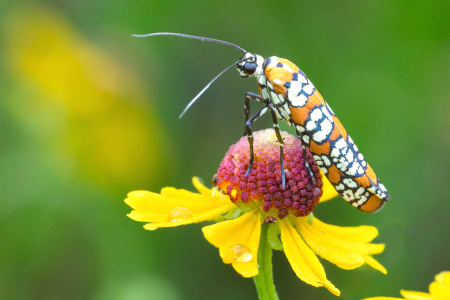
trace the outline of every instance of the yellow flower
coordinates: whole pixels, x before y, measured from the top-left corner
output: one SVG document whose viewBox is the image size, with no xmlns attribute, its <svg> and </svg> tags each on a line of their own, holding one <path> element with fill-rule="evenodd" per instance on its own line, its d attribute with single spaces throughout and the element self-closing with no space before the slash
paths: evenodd
<svg viewBox="0 0 450 300">
<path fill-rule="evenodd" d="M 315 177 L 314 182 L 304 164 L 300 140 L 283 131 L 285 145 L 284 166 L 286 173 L 286 190 L 282 189 L 280 173 L 278 144 L 273 130 L 254 132 L 254 147 L 256 158 L 253 168 L 248 177 L 244 175 L 248 166 L 249 148 L 247 139 L 243 138 L 236 144 L 231 146 L 219 168 L 217 176 L 213 181 L 218 185 L 212 189 L 205 188 L 197 178 L 193 178 L 193 183 L 199 194 L 173 188 L 163 188 L 160 194 L 144 191 L 130 192 L 125 202 L 134 209 L 128 216 L 134 220 L 149 223 L 143 226 L 148 230 L 154 230 L 161 227 L 171 227 L 204 221 L 214 220 L 219 223 L 203 227 L 203 232 L 206 239 L 217 248 L 224 263 L 231 264 L 238 273 L 245 277 L 252 277 L 258 275 L 258 250 L 260 241 L 262 224 L 268 227 L 267 238 L 272 248 L 276 250 L 283 250 L 297 276 L 306 283 L 316 287 L 324 287 L 334 294 L 339 296 L 340 292 L 327 278 L 323 267 L 316 255 L 335 264 L 342 269 L 355 269 L 365 263 L 386 274 L 386 269 L 370 255 L 381 253 L 384 249 L 384 245 L 370 243 L 378 234 L 377 228 L 371 226 L 341 227 L 327 224 L 314 217 L 311 212 L 317 204 L 335 197 L 337 193 L 327 179 L 322 174 L 309 153 L 307 158 Z"/>
<path fill-rule="evenodd" d="M 49 153 L 68 170 L 81 173 L 97 183 L 108 187 L 148 182 L 148 180 L 156 180 L 164 175 L 143 171 L 151 169 L 165 170 L 162 166 L 167 164 L 168 141 L 164 134 L 164 129 L 149 101 L 150 97 L 144 92 L 149 83 L 144 84 L 133 70 L 120 63 L 120 59 L 115 59 L 107 49 L 100 47 L 86 39 L 65 17 L 56 11 L 43 8 L 39 6 L 9 10 L 0 22 L 2 30 L 0 34 L 0 51 L 5 57 L 3 67 L 16 86 L 17 93 L 2 100 L 12 116 L 29 128 L 40 147 L 45 147 L 45 153 Z M 132 178 L 128 174 L 137 172 L 143 175 Z"/>
<path fill-rule="evenodd" d="M 450 300 L 450 271 L 443 271 L 435 276 L 435 281 L 430 284 L 429 289 L 429 293 L 415 291 L 411 291 L 401 290 L 400 292 L 403 297 L 407 299 L 426 300 L 432 299 L 439 300 Z M 382 297 L 375 297 L 371 298 L 368 298 L 364 300 L 379 300 L 398 299 L 402 299 L 404 298 Z"/>
</svg>

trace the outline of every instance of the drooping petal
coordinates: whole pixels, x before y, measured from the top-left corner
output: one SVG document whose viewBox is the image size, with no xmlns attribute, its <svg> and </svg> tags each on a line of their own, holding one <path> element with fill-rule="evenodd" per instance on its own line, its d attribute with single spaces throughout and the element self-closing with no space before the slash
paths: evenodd
<svg viewBox="0 0 450 300">
<path fill-rule="evenodd" d="M 285 253 L 294 271 L 299 278 L 305 282 L 316 287 L 324 286 L 332 293 L 339 296 L 340 292 L 327 278 L 323 267 L 314 253 L 304 242 L 297 232 L 287 219 L 283 219 L 280 223 L 281 236 Z"/>
<path fill-rule="evenodd" d="M 225 221 L 212 225 L 203 227 L 202 230 L 206 239 L 213 245 L 219 249 L 220 254 L 224 263 L 231 264 L 238 273 L 245 277 L 252 277 L 258 274 L 257 259 L 261 229 L 259 210 L 254 210 L 233 220 Z"/>
<path fill-rule="evenodd" d="M 424 300 L 428 300 L 436 298 L 432 295 L 431 294 L 422 292 L 414 291 L 400 290 L 401 295 L 405 298 L 407 299 Z"/>
<path fill-rule="evenodd" d="M 339 195 L 338 193 L 326 177 L 322 172 L 321 170 L 320 172 L 322 176 L 323 188 L 322 186 L 323 193 L 320 199 L 320 203 L 330 200 Z"/>
<path fill-rule="evenodd" d="M 387 272 L 386 268 L 382 265 L 376 260 L 371 256 L 365 256 L 364 259 L 365 263 L 366 263 L 373 268 L 377 270 L 386 275 L 387 273 Z"/>
<path fill-rule="evenodd" d="M 378 236 L 378 231 L 376 227 L 372 226 L 345 227 L 342 227 L 325 223 L 315 218 L 314 221 L 313 226 L 317 228 L 322 231 L 324 231 L 336 238 L 340 240 L 345 241 L 360 243 L 366 243 L 371 242 L 374 238 Z"/>
<path fill-rule="evenodd" d="M 324 231 L 320 232 L 313 229 L 312 226 L 307 223 L 307 218 L 295 218 L 295 225 L 298 231 L 310 248 L 318 255 L 343 269 L 354 269 L 364 264 L 364 257 L 354 251 L 352 251 L 336 242 L 335 238 L 328 236 Z"/>
<path fill-rule="evenodd" d="M 328 239 L 333 240 L 333 244 L 334 243 L 353 252 L 357 253 L 363 257 L 367 255 L 373 254 L 377 254 L 383 252 L 385 245 L 383 244 L 374 244 L 362 242 L 354 242 L 346 241 L 350 238 L 341 239 L 341 234 L 346 231 L 346 228 L 342 228 L 341 232 L 336 226 L 332 227 L 332 226 L 324 223 L 314 217 L 312 224 L 308 229 L 317 236 L 324 236 L 326 235 Z M 336 233 L 335 232 L 339 233 L 336 238 L 332 233 Z M 369 227 L 368 225 L 364 227 Z M 331 229 L 331 232 L 328 230 Z"/>
<path fill-rule="evenodd" d="M 152 222 L 143 227 L 148 230 L 154 230 L 161 227 L 171 227 L 210 220 L 231 210 L 235 206 L 227 197 L 223 196 L 212 197 L 211 195 L 206 196 L 202 194 L 193 193 L 186 190 L 171 188 L 163 188 L 161 194 L 145 191 L 138 191 L 130 192 L 125 202 L 134 209 L 128 216 L 134 220 L 142 222 Z"/>
</svg>

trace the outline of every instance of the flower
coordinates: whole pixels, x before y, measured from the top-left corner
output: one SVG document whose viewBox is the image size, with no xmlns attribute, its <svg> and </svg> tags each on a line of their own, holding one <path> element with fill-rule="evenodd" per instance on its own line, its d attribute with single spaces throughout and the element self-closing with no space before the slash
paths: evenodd
<svg viewBox="0 0 450 300">
<path fill-rule="evenodd" d="M 286 132 L 282 132 L 284 139 L 284 167 L 286 174 L 286 188 L 282 189 L 279 160 L 279 146 L 273 130 L 265 130 L 254 133 L 255 162 L 249 176 L 245 176 L 249 160 L 249 146 L 246 136 L 231 146 L 213 179 L 214 189 L 207 189 L 197 178 L 193 178 L 193 183 L 199 193 L 171 188 L 163 188 L 160 194 L 144 191 L 136 191 L 129 193 L 125 202 L 134 209 L 128 216 L 134 220 L 149 223 L 143 226 L 148 231 L 163 227 L 171 227 L 204 221 L 213 220 L 219 223 L 203 227 L 204 236 L 213 245 L 217 247 L 224 263 L 231 264 L 238 273 L 245 277 L 252 277 L 258 275 L 258 251 L 261 234 L 261 225 L 268 226 L 267 237 L 271 247 L 276 250 L 283 250 L 295 273 L 301 280 L 315 287 L 324 287 L 334 294 L 339 296 L 340 292 L 327 278 L 323 267 L 316 255 L 335 264 L 342 269 L 355 269 L 365 263 L 386 274 L 386 269 L 370 255 L 381 253 L 384 249 L 384 245 L 370 243 L 378 234 L 377 228 L 371 226 L 343 227 L 326 224 L 313 216 L 312 212 L 318 202 L 323 202 L 335 197 L 337 193 L 315 163 L 310 153 L 306 155 L 315 180 L 312 180 L 303 160 L 303 153 L 300 140 Z"/>
<path fill-rule="evenodd" d="M 411 291 L 401 290 L 400 292 L 403 297 L 407 299 L 426 300 L 434 299 L 439 300 L 450 300 L 450 271 L 443 271 L 435 276 L 435 281 L 430 284 L 429 289 L 429 293 L 415 291 Z M 404 298 L 382 297 L 375 297 L 371 298 L 368 298 L 364 300 L 381 300 L 398 299 L 402 299 Z"/>
<path fill-rule="evenodd" d="M 151 98 L 145 90 L 150 84 L 142 82 L 136 72 L 123 64 L 120 59 L 111 55 L 110 51 L 97 42 L 92 43 L 75 28 L 63 14 L 37 6 L 7 10 L 0 20 L 1 28 L 10 28 L 2 31 L 0 38 L 2 42 L 0 52 L 4 57 L 5 76 L 13 78 L 12 95 L 3 99 L 9 114 L 29 130 L 33 137 L 28 139 L 34 143 L 32 147 L 38 147 L 47 153 L 68 172 L 85 176 L 104 187 L 115 189 L 119 186 L 148 182 L 163 177 L 164 168 L 170 161 L 168 153 L 168 141 L 165 129 L 151 103 Z M 149 169 L 161 169 L 158 174 L 143 171 Z M 142 175 L 133 178 L 128 175 L 135 172 Z"/>
</svg>

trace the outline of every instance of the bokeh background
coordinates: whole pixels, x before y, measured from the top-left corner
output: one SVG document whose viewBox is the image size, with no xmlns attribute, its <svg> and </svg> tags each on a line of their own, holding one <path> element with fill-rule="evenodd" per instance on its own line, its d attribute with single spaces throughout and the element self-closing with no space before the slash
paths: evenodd
<svg viewBox="0 0 450 300">
<path fill-rule="evenodd" d="M 149 232 L 125 216 L 131 210 L 122 202 L 128 191 L 139 189 L 158 191 L 166 185 L 193 190 L 190 177 L 197 175 L 209 182 L 229 146 L 238 140 L 243 130 L 243 96 L 246 91 L 258 91 L 254 79 L 244 80 L 231 70 L 214 84 L 180 121 L 177 117 L 185 106 L 207 82 L 241 56 L 240 52 L 225 46 L 170 37 L 132 38 L 131 34 L 164 31 L 180 32 L 227 40 L 265 57 L 273 55 L 290 59 L 308 75 L 336 113 L 392 195 L 392 199 L 379 214 L 370 215 L 358 212 L 339 198 L 319 206 L 314 214 L 326 222 L 343 226 L 374 225 L 381 231 L 376 241 L 386 243 L 386 252 L 376 257 L 389 271 L 387 276 L 367 267 L 346 272 L 323 260 L 328 277 L 342 292 L 342 299 L 359 299 L 376 295 L 399 296 L 399 288 L 425 291 L 436 273 L 450 269 L 450 116 L 450 1 L 206 1 L 200 0 L 178 1 L 107 1 L 31 0 L 0 3 L 0 299 L 186 300 L 191 299 L 257 299 L 252 280 L 242 278 L 220 260 L 217 250 L 203 238 L 200 224 Z M 274 253 L 275 280 L 281 299 L 336 299 L 328 291 L 311 287 L 297 279 L 283 253 Z M 271 117 L 267 116 L 254 125 L 256 129 L 271 127 Z M 284 124 L 282 129 L 294 132 Z"/>
</svg>

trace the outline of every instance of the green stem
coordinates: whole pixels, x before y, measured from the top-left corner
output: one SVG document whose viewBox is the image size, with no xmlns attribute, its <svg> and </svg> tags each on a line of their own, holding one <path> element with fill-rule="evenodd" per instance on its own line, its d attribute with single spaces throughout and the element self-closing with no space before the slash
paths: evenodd
<svg viewBox="0 0 450 300">
<path fill-rule="evenodd" d="M 259 298 L 261 300 L 279 300 L 275 287 L 273 279 L 272 264 L 272 249 L 269 243 L 268 238 L 268 234 L 269 224 L 263 223 L 262 225 L 260 242 L 259 247 L 257 260 L 259 265 L 259 274 L 253 278 L 254 280 Z"/>
</svg>

